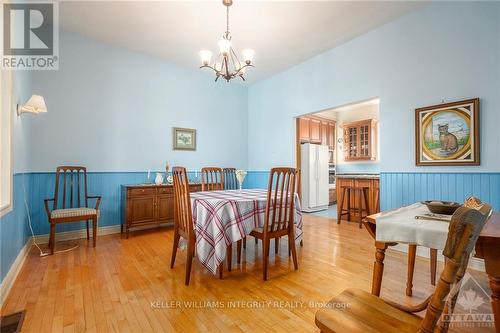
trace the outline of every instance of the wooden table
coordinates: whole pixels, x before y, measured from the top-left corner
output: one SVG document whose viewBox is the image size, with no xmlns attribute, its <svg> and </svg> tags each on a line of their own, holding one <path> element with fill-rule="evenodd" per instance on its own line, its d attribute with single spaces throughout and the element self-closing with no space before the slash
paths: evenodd
<svg viewBox="0 0 500 333">
<path fill-rule="evenodd" d="M 476 244 L 475 249 L 475 256 L 479 258 L 484 259 L 486 272 L 488 276 L 490 287 L 492 292 L 491 297 L 492 306 L 495 319 L 496 332 L 500 332 L 500 212 L 494 212 L 489 220 L 484 227 Z M 375 241 L 375 245 L 376 249 L 372 283 L 372 295 L 380 296 L 384 264 L 385 252 L 388 247 L 396 245 L 398 243 L 388 243 Z M 370 234 L 376 241 L 376 222 L 381 213 L 377 213 L 367 217 L 362 221 Z"/>
</svg>

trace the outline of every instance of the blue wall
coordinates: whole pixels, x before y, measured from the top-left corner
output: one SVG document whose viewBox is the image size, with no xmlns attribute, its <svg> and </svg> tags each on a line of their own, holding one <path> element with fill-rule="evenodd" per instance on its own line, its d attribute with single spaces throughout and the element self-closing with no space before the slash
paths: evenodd
<svg viewBox="0 0 500 333">
<path fill-rule="evenodd" d="M 493 206 L 494 210 L 500 211 L 500 173 L 395 173 L 383 172 L 381 175 L 381 209 L 384 210 L 396 208 L 419 201 L 436 199 L 440 200 L 453 201 L 461 203 L 466 198 L 470 196 L 475 196 L 488 203 Z"/>
<path fill-rule="evenodd" d="M 500 2 L 455 2 L 433 2 L 422 9 L 403 16 L 363 35 L 267 79 L 250 86 L 248 94 L 248 170 L 267 170 L 276 165 L 292 165 L 294 161 L 294 117 L 376 97 L 380 98 L 380 172 L 500 172 L 500 137 L 498 128 L 500 114 Z M 455 167 L 415 167 L 415 149 L 414 118 L 415 108 L 479 96 L 481 100 L 481 166 Z"/>
</svg>

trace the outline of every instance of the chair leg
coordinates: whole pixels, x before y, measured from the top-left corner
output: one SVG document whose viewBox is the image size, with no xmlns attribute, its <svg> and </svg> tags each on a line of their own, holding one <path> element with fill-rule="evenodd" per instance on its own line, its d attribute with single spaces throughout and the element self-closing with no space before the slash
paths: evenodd
<svg viewBox="0 0 500 333">
<path fill-rule="evenodd" d="M 407 276 L 406 295 L 408 296 L 412 296 L 413 279 L 415 263 L 417 245 L 413 244 L 410 244 L 409 246 L 408 259 Z"/>
<path fill-rule="evenodd" d="M 237 241 L 237 264 L 240 264 L 241 262 L 241 256 L 242 246 L 242 242 L 244 245 L 244 239 L 242 240 Z"/>
<path fill-rule="evenodd" d="M 275 254 L 278 254 L 279 248 L 279 243 L 280 237 L 276 237 L 275 240 Z"/>
<path fill-rule="evenodd" d="M 256 238 L 254 238 L 256 246 L 257 244 L 258 246 L 258 239 Z"/>
<path fill-rule="evenodd" d="M 229 244 L 227 248 L 227 253 L 226 255 L 227 259 L 227 263 L 228 271 L 231 272 L 232 268 L 232 244 Z"/>
<path fill-rule="evenodd" d="M 185 278 L 185 285 L 189 285 L 193 258 L 193 253 L 192 244 L 190 247 L 188 244 L 187 257 L 186 267 Z"/>
<path fill-rule="evenodd" d="M 90 239 L 89 234 L 89 220 L 86 220 L 86 225 L 87 239 L 88 240 Z"/>
<path fill-rule="evenodd" d="M 437 249 L 432 249 L 431 247 L 430 252 L 430 263 L 431 281 L 431 285 L 435 286 L 436 284 L 436 279 L 437 259 Z"/>
<path fill-rule="evenodd" d="M 50 231 L 49 240 L 50 252 L 52 256 L 54 254 L 55 242 L 55 231 L 56 225 L 53 223 L 51 223 L 50 226 Z"/>
<path fill-rule="evenodd" d="M 246 237 L 244 237 L 243 240 L 243 248 L 246 249 Z"/>
<path fill-rule="evenodd" d="M 92 219 L 93 223 L 93 247 L 96 247 L 97 228 L 97 218 L 94 218 Z"/>
<path fill-rule="evenodd" d="M 292 256 L 294 264 L 294 269 L 297 270 L 298 268 L 297 256 L 296 251 L 295 241 L 294 236 L 289 234 L 288 237 L 289 244 L 289 248 L 291 248 Z"/>
<path fill-rule="evenodd" d="M 218 270 L 219 272 L 219 279 L 223 279 L 223 261 L 219 266 Z"/>
<path fill-rule="evenodd" d="M 174 266 L 175 261 L 178 247 L 180 238 L 180 236 L 176 231 L 174 235 L 172 254 L 171 257 L 171 263 L 170 268 L 172 269 Z"/>
<path fill-rule="evenodd" d="M 269 257 L 270 239 L 263 239 L 263 280 L 266 281 L 267 281 L 268 277 L 268 271 Z"/>
<path fill-rule="evenodd" d="M 303 240 L 300 241 L 300 246 L 303 247 Z"/>
</svg>

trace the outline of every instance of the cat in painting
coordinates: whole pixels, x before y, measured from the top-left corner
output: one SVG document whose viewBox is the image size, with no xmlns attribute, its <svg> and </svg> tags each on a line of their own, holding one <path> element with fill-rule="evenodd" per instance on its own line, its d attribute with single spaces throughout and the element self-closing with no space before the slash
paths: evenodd
<svg viewBox="0 0 500 333">
<path fill-rule="evenodd" d="M 448 127 L 449 129 L 449 124 L 438 124 L 439 138 L 441 146 L 441 150 L 442 150 L 449 153 L 455 153 L 458 149 L 458 141 L 457 137 L 453 134 L 449 132 Z"/>
</svg>

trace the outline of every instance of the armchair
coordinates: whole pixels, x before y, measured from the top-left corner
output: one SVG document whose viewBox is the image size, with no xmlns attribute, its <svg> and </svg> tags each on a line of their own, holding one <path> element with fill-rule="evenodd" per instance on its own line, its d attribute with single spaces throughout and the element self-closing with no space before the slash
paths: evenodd
<svg viewBox="0 0 500 333">
<path fill-rule="evenodd" d="M 87 238 L 89 241 L 89 220 L 92 220 L 93 226 L 93 247 L 96 247 L 97 226 L 101 196 L 89 196 L 87 190 L 87 175 L 85 167 L 77 166 L 59 166 L 56 170 L 56 177 L 54 197 L 50 198 L 44 200 L 45 208 L 50 226 L 49 246 L 51 254 L 54 254 L 56 225 L 62 223 L 85 221 L 87 230 Z M 96 201 L 94 208 L 89 207 L 89 199 L 95 199 Z M 49 202 L 52 202 L 52 211 L 49 207 Z M 62 188 L 62 193 L 59 189 Z"/>
</svg>

